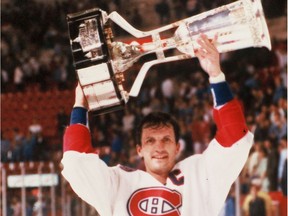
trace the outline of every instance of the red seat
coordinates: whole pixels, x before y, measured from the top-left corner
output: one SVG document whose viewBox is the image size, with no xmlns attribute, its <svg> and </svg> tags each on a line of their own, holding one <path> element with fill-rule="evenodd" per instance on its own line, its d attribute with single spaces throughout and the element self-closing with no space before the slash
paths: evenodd
<svg viewBox="0 0 288 216">
<path fill-rule="evenodd" d="M 279 208 L 278 210 L 280 214 L 278 215 L 281 216 L 287 216 L 287 197 L 285 197 L 281 191 L 272 191 L 274 192 L 269 192 L 269 194 L 271 198 L 273 201 L 277 201 L 279 204 Z"/>
</svg>

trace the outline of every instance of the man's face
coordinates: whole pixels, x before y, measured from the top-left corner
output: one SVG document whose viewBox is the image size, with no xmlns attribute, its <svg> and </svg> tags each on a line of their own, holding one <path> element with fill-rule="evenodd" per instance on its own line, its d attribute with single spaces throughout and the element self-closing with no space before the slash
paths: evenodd
<svg viewBox="0 0 288 216">
<path fill-rule="evenodd" d="M 175 142 L 175 136 L 174 131 L 172 126 L 162 126 L 157 128 L 144 128 L 142 131 L 141 145 L 137 145 L 137 151 L 139 156 L 143 157 L 146 169 L 147 172 L 154 176 L 159 176 L 166 177 L 174 166 L 175 164 L 175 159 L 177 154 L 179 150 L 179 144 Z"/>
</svg>

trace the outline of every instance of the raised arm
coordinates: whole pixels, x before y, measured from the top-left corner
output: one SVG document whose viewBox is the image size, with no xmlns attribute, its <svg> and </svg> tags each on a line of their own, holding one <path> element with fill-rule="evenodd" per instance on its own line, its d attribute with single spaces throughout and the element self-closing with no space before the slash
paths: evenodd
<svg viewBox="0 0 288 216">
<path fill-rule="evenodd" d="M 214 120 L 217 126 L 217 132 L 215 137 L 218 142 L 224 147 L 228 147 L 246 135 L 248 131 L 248 129 L 245 122 L 245 118 L 240 103 L 234 98 L 229 86 L 225 79 L 225 75 L 221 70 L 219 53 L 214 45 L 217 41 L 217 35 L 211 42 L 206 35 L 202 34 L 197 41 L 201 47 L 195 52 L 203 69 L 209 76 L 210 86 L 214 101 L 214 108 L 213 112 Z"/>
<path fill-rule="evenodd" d="M 70 125 L 66 130 L 64 136 L 64 140 L 63 149 L 64 153 L 67 151 L 72 150 L 80 152 L 91 153 L 95 151 L 92 147 L 90 133 L 87 127 L 86 128 L 87 122 L 87 103 L 81 88 L 79 84 L 77 85 L 75 92 L 75 101 L 71 114 L 70 121 Z"/>
<path fill-rule="evenodd" d="M 100 215 L 112 215 L 112 204 L 118 189 L 118 182 L 114 180 L 118 178 L 118 174 L 115 170 L 108 167 L 99 157 L 92 146 L 91 141 L 90 129 L 87 126 L 87 104 L 84 96 L 81 87 L 78 85 L 75 91 L 75 103 L 71 112 L 70 125 L 66 128 L 64 136 L 62 166 L 63 164 L 63 169 L 62 174 L 69 183 L 77 195 L 88 203 L 96 208 Z"/>
<path fill-rule="evenodd" d="M 219 212 L 224 202 L 232 184 L 236 179 L 243 167 L 247 159 L 253 140 L 253 136 L 248 130 L 245 122 L 245 118 L 240 103 L 234 98 L 229 86 L 225 79 L 225 76 L 220 67 L 220 61 L 218 52 L 214 45 L 217 41 L 217 36 L 211 41 L 204 35 L 200 35 L 198 42 L 201 47 L 197 50 L 196 54 L 204 71 L 209 75 L 210 86 L 214 101 L 214 107 L 213 112 L 214 120 L 217 126 L 217 130 L 215 138 L 210 143 L 207 149 L 203 152 L 202 163 L 204 172 L 203 173 L 202 180 L 205 186 L 205 194 L 207 194 L 207 206 L 214 210 L 215 214 Z"/>
</svg>

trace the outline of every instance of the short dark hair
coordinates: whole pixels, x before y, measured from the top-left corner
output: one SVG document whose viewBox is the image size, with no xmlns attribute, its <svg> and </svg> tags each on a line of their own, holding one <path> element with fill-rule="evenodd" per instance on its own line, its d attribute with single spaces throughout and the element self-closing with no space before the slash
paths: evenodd
<svg viewBox="0 0 288 216">
<path fill-rule="evenodd" d="M 177 122 L 170 114 L 162 112 L 152 112 L 144 117 L 138 126 L 136 132 L 136 144 L 141 144 L 142 132 L 144 128 L 157 128 L 165 126 L 172 126 L 173 128 L 176 144 L 179 140 L 180 136 L 180 128 L 178 123 Z"/>
</svg>

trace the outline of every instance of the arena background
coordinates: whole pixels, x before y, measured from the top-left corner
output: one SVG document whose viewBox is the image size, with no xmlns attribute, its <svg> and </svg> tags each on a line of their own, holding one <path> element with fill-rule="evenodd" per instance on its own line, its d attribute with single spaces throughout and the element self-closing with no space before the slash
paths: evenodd
<svg viewBox="0 0 288 216">
<path fill-rule="evenodd" d="M 69 115 L 73 104 L 74 90 L 77 80 L 73 66 L 66 20 L 66 14 L 91 8 L 98 7 L 108 12 L 116 11 L 135 27 L 141 30 L 151 30 L 180 19 L 192 16 L 232 1 L 226 0 L 211 1 L 189 0 L 167 0 L 168 8 L 161 19 L 154 7 L 161 1 L 155 0 L 147 1 L 141 0 L 73 1 L 59 0 L 1 0 L 1 215 L 98 215 L 93 209 L 78 198 L 61 175 L 62 137 L 63 131 L 69 122 Z M 227 53 L 221 55 L 221 65 L 236 97 L 242 102 L 249 127 L 255 134 L 255 147 L 251 151 L 251 158 L 254 153 L 265 152 L 261 170 L 262 174 L 271 174 L 270 181 L 274 183 L 274 187 L 262 192 L 268 195 L 266 202 L 267 215 L 287 215 L 287 193 L 282 190 L 277 178 L 282 175 L 283 166 L 280 157 L 287 148 L 287 3 L 283 0 L 262 0 L 272 43 L 272 51 L 263 48 L 249 48 Z M 101 157 L 110 167 L 119 163 L 141 169 L 143 165 L 134 150 L 133 130 L 140 117 L 154 110 L 166 111 L 174 114 L 181 125 L 181 141 L 183 148 L 179 159 L 202 152 L 215 132 L 215 126 L 211 117 L 212 100 L 206 76 L 195 58 L 156 66 L 150 69 L 137 98 L 130 99 L 125 110 L 99 116 L 91 116 L 90 121 L 93 142 Z M 226 205 L 230 204 L 236 210 L 231 213 L 222 211 L 221 216 L 245 215 L 245 200 L 248 195 L 252 177 L 248 163 L 231 189 Z M 141 66 L 147 59 L 143 58 L 132 66 L 126 79 L 130 86 Z M 116 39 L 130 41 L 134 39 L 119 28 L 114 27 Z"/>
</svg>

